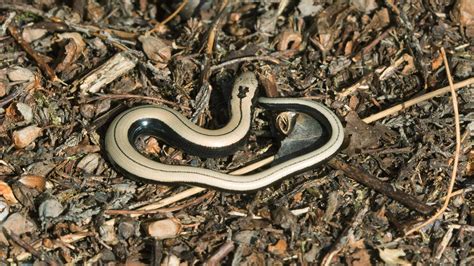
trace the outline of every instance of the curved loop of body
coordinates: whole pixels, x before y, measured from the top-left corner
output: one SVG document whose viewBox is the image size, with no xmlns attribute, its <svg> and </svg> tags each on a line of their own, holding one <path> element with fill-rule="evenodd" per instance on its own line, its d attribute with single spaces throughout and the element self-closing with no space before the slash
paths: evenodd
<svg viewBox="0 0 474 266">
<path fill-rule="evenodd" d="M 255 75 L 249 71 L 237 77 L 233 87 L 230 108 L 230 119 L 225 127 L 215 130 L 204 129 L 195 125 L 178 112 L 166 107 L 155 105 L 142 106 L 130 109 L 117 116 L 108 128 L 105 139 L 105 146 L 107 154 L 114 165 L 126 175 L 163 183 L 186 183 L 217 188 L 232 191 L 250 191 L 265 187 L 288 176 L 300 173 L 321 163 L 337 153 L 343 142 L 344 137 L 342 124 L 334 113 L 322 104 L 308 100 L 289 98 L 257 98 L 258 104 L 267 109 L 283 111 L 289 110 L 304 113 L 311 116 L 322 125 L 325 130 L 325 142 L 309 150 L 305 153 L 294 156 L 278 164 L 254 174 L 239 176 L 232 175 L 196 167 L 164 164 L 150 159 L 138 152 L 134 146 L 135 141 L 138 136 L 145 134 L 156 136 L 171 145 L 179 147 L 189 153 L 204 157 L 210 157 L 223 156 L 234 152 L 245 140 L 251 126 L 252 106 L 258 84 Z"/>
</svg>

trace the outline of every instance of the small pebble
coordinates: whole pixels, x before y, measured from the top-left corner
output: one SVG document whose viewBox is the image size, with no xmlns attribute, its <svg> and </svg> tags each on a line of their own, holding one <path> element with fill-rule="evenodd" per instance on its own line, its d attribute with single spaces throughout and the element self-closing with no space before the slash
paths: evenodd
<svg viewBox="0 0 474 266">
<path fill-rule="evenodd" d="M 29 43 L 30 43 L 41 38 L 45 35 L 46 35 L 47 31 L 46 29 L 42 29 L 27 27 L 25 27 L 22 32 L 22 36 L 25 41 Z"/>
<path fill-rule="evenodd" d="M 20 113 L 22 116 L 25 122 L 26 122 L 30 123 L 33 119 L 33 114 L 32 109 L 29 105 L 20 102 L 16 104 L 16 108 Z"/>
<path fill-rule="evenodd" d="M 164 219 L 166 220 L 161 220 L 153 222 L 152 223 L 148 225 L 148 230 L 147 230 L 149 235 L 156 238 L 160 240 L 165 239 L 174 238 L 181 232 L 182 226 L 177 220 L 173 219 Z"/>
<path fill-rule="evenodd" d="M 12 81 L 30 81 L 34 79 L 34 75 L 33 72 L 26 68 L 20 67 L 15 67 L 9 71 L 7 75 L 11 82 Z"/>
<path fill-rule="evenodd" d="M 133 221 L 122 221 L 124 222 L 120 222 L 118 226 L 118 231 L 120 235 L 123 239 L 127 239 L 134 235 L 135 233 L 135 227 Z"/>
</svg>

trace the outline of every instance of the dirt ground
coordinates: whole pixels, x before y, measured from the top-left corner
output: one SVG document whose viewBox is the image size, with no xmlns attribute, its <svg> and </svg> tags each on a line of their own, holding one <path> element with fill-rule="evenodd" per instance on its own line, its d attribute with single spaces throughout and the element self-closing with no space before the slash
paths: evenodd
<svg viewBox="0 0 474 266">
<path fill-rule="evenodd" d="M 217 1 L 207 0 L 162 1 L 142 0 L 48 0 L 16 1 L 0 0 L 0 256 L 2 263 L 27 262 L 35 264 L 217 265 L 316 264 L 324 265 L 443 264 L 473 265 L 474 261 L 474 154 L 472 150 L 474 131 L 474 29 L 474 2 L 470 0 L 350 0 Z M 244 70 L 257 74 L 260 96 L 303 98 L 323 103 L 337 114 L 345 128 L 345 148 L 323 165 L 251 193 L 235 193 L 183 184 L 162 185 L 124 176 L 110 163 L 104 148 L 104 138 L 108 125 L 120 112 L 137 105 L 160 104 L 175 109 L 200 126 L 212 129 L 223 127 L 229 118 L 227 108 L 232 82 Z M 228 173 L 274 154 L 280 146 L 274 114 L 256 104 L 250 133 L 246 142 L 235 154 L 222 158 L 205 158 L 187 153 L 152 136 L 141 136 L 135 147 L 149 158 L 168 164 L 190 165 Z"/>
</svg>

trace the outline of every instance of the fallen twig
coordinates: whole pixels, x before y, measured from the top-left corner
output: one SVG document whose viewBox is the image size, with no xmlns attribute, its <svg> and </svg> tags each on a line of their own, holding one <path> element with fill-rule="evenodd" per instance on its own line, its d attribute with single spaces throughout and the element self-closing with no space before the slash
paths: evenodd
<svg viewBox="0 0 474 266">
<path fill-rule="evenodd" d="M 391 184 L 382 181 L 370 175 L 364 171 L 358 168 L 350 166 L 350 165 L 335 157 L 328 161 L 329 165 L 334 168 L 342 171 L 350 178 L 398 202 L 412 210 L 416 211 L 423 214 L 428 214 L 432 212 L 434 208 L 421 202 L 415 197 L 402 191 L 397 190 L 391 186 Z"/>
<path fill-rule="evenodd" d="M 45 249 L 48 250 L 52 250 L 60 247 L 69 244 L 79 241 L 87 237 L 91 236 L 95 236 L 95 233 L 84 230 L 84 231 L 79 232 L 62 236 L 58 239 L 55 241 L 53 241 L 54 245 L 51 249 L 47 248 Z M 27 259 L 32 255 L 31 250 L 27 250 L 27 252 L 24 252 L 18 255 L 16 258 L 17 261 L 21 261 Z M 32 247 L 36 249 L 40 248 L 44 248 L 42 241 L 38 241 L 40 242 L 35 243 Z M 62 244 L 57 244 L 57 242 L 61 243 Z"/>
<path fill-rule="evenodd" d="M 50 265 L 59 265 L 59 264 L 48 256 L 42 253 L 28 243 L 22 240 L 19 236 L 14 233 L 9 231 L 4 227 L 2 229 L 4 234 L 14 242 L 30 253 L 37 258 L 44 261 Z"/>
<path fill-rule="evenodd" d="M 184 106 L 180 105 L 175 102 L 170 101 L 163 99 L 155 97 L 138 95 L 128 94 L 103 94 L 101 95 L 89 98 L 85 101 L 85 103 L 89 103 L 95 101 L 99 101 L 107 99 L 129 99 L 133 98 L 134 99 L 147 100 L 151 101 L 165 104 L 176 107 L 179 107 L 184 110 L 189 110 L 189 107 Z"/>
<path fill-rule="evenodd" d="M 451 90 L 451 86 L 447 86 L 442 88 L 425 94 L 407 101 L 401 104 L 396 105 L 392 107 L 370 116 L 366 118 L 362 119 L 366 124 L 371 123 L 398 112 L 407 108 L 414 105 L 427 100 L 447 93 Z M 457 90 L 464 87 L 474 84 L 474 77 L 462 81 L 457 83 L 453 85 L 453 90 Z"/>
<path fill-rule="evenodd" d="M 211 266 L 221 265 L 220 264 L 220 263 L 228 254 L 234 250 L 235 246 L 234 242 L 230 241 L 228 241 L 222 245 L 216 253 L 215 253 L 207 260 L 206 265 Z"/>
<path fill-rule="evenodd" d="M 212 197 L 215 193 L 215 191 L 209 191 L 209 192 L 191 201 L 184 204 L 169 208 L 162 208 L 150 210 L 107 210 L 106 209 L 105 214 L 110 215 L 124 215 L 137 214 L 141 215 L 159 213 L 174 212 L 200 203 L 207 199 L 212 198 Z"/>
<path fill-rule="evenodd" d="M 148 35 L 154 32 L 159 31 L 160 28 L 164 25 L 170 21 L 180 13 L 182 9 L 186 6 L 189 1 L 190 0 L 183 0 L 182 2 L 175 11 L 171 14 L 164 20 L 160 22 L 152 29 L 145 34 Z"/>
</svg>

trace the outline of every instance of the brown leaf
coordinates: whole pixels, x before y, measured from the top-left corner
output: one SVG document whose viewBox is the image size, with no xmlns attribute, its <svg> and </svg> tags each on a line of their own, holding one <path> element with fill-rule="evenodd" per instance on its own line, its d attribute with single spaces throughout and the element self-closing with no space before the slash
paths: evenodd
<svg viewBox="0 0 474 266">
<path fill-rule="evenodd" d="M 358 153 L 360 150 L 368 148 L 375 148 L 379 146 L 379 142 L 380 136 L 378 132 L 372 126 L 368 125 L 361 120 L 355 112 L 349 112 L 345 118 L 347 123 L 346 128 L 346 132 L 350 137 L 350 142 L 345 151 L 349 154 Z"/>
<path fill-rule="evenodd" d="M 161 148 L 157 139 L 153 137 L 151 137 L 146 140 L 145 152 L 148 154 L 157 154 L 160 152 Z"/>
<path fill-rule="evenodd" d="M 364 31 L 377 30 L 379 30 L 385 27 L 390 23 L 390 19 L 389 14 L 387 8 L 383 8 L 375 13 L 371 20 L 369 26 L 368 24 Z"/>
<path fill-rule="evenodd" d="M 278 42 L 277 47 L 276 47 L 278 51 L 290 50 L 288 49 L 294 50 L 298 49 L 300 46 L 302 41 L 302 37 L 300 33 L 290 30 L 284 30 L 278 37 Z"/>
<path fill-rule="evenodd" d="M 15 147 L 18 149 L 24 148 L 36 140 L 36 138 L 40 136 L 42 132 L 41 128 L 34 125 L 32 125 L 22 129 L 14 131 L 12 136 Z"/>
<path fill-rule="evenodd" d="M 272 70 L 268 68 L 264 68 L 261 74 L 258 75 L 260 83 L 261 83 L 265 90 L 266 96 L 269 97 L 276 97 L 278 96 L 278 92 L 277 88 L 276 79 L 275 75 Z"/>
<path fill-rule="evenodd" d="M 18 202 L 12 191 L 11 187 L 6 183 L 4 181 L 0 181 L 0 195 L 4 197 L 10 205 Z"/>
<path fill-rule="evenodd" d="M 167 44 L 165 40 L 158 38 L 150 36 L 139 36 L 139 40 L 142 44 L 143 50 L 149 59 L 156 62 L 156 63 L 160 63 L 160 66 L 165 67 L 171 57 L 171 46 Z"/>
<path fill-rule="evenodd" d="M 30 220 L 30 218 L 19 213 L 12 213 L 3 224 L 3 227 L 7 229 L 10 232 L 12 232 L 18 235 L 21 235 L 25 233 L 32 232 L 36 229 L 36 225 Z M 0 232 L 0 242 L 2 242 L 8 245 L 8 242 L 5 237 L 4 234 Z"/>
<path fill-rule="evenodd" d="M 58 65 L 56 66 L 55 71 L 58 72 L 62 72 L 69 69 L 69 67 L 81 57 L 85 49 L 86 44 L 83 40 L 81 35 L 78 33 L 64 33 L 59 35 L 58 33 L 56 43 L 64 40 L 68 40 L 68 42 L 64 48 L 64 57 Z"/>
<path fill-rule="evenodd" d="M 402 74 L 405 75 L 409 75 L 415 72 L 416 71 L 416 67 L 415 66 L 413 57 L 407 54 L 404 54 L 403 57 L 404 61 L 405 59 L 406 64 L 402 70 Z"/>
<path fill-rule="evenodd" d="M 46 186 L 46 181 L 45 177 L 36 175 L 25 175 L 20 178 L 19 181 L 20 182 L 26 186 L 30 188 L 33 188 L 38 190 L 39 191 L 44 191 L 44 190 Z"/>
<path fill-rule="evenodd" d="M 6 95 L 7 91 L 8 84 L 9 82 L 7 78 L 6 71 L 4 71 L 0 70 L 0 97 L 4 97 Z"/>
<path fill-rule="evenodd" d="M 443 65 L 443 59 L 441 53 L 439 53 L 437 57 L 432 60 L 432 70 L 436 70 Z"/>
<path fill-rule="evenodd" d="M 27 68 L 19 67 L 18 66 L 11 69 L 9 69 L 7 74 L 10 81 L 17 81 L 21 82 L 26 81 L 30 81 L 34 80 L 35 76 L 33 72 Z"/>
<path fill-rule="evenodd" d="M 105 11 L 104 13 L 104 8 L 94 0 L 89 0 L 87 5 L 86 7 L 87 13 L 87 17 L 94 22 L 98 22 L 104 17 Z"/>
<path fill-rule="evenodd" d="M 285 240 L 281 239 L 274 245 L 272 245 L 268 246 L 268 251 L 276 255 L 283 255 L 286 253 L 287 247 L 287 243 Z"/>
</svg>

